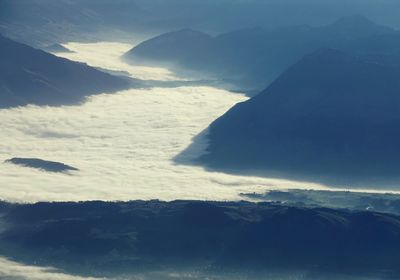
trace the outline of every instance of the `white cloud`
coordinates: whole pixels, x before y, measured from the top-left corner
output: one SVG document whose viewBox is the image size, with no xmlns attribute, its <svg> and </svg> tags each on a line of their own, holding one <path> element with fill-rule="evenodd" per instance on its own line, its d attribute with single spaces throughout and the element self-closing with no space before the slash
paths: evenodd
<svg viewBox="0 0 400 280">
<path fill-rule="evenodd" d="M 101 42 L 99 43 L 88 43 L 84 44 L 80 43 L 70 43 L 63 45 L 67 48 L 75 52 L 67 53 L 57 53 L 57 55 L 68 59 L 86 63 L 91 66 L 98 67 L 114 71 L 123 71 L 129 73 L 132 77 L 145 80 L 163 80 L 161 81 L 182 80 L 167 69 L 154 67 L 138 66 L 133 66 L 124 62 L 120 57 L 134 46 L 128 44 L 108 42 Z"/>
<path fill-rule="evenodd" d="M 208 172 L 199 167 L 186 166 L 173 164 L 172 159 L 189 145 L 194 137 L 237 102 L 246 100 L 246 96 L 208 87 L 180 87 L 174 88 L 133 89 L 110 95 L 100 95 L 90 98 L 88 102 L 80 106 L 52 107 L 31 106 L 0 111 L 1 126 L 0 141 L 0 162 L 13 157 L 34 157 L 61 162 L 81 169 L 71 175 L 46 173 L 37 170 L 0 163 L 0 199 L 15 201 L 68 200 L 74 201 L 99 199 L 104 200 L 159 199 L 167 200 L 180 199 L 212 199 L 221 200 L 240 199 L 238 193 L 280 188 L 325 188 L 321 185 L 253 177 L 235 176 L 214 172 Z M 110 67 L 114 64 L 120 70 L 131 70 L 130 66 L 120 62 L 118 56 L 128 46 L 115 44 L 75 44 L 66 45 L 75 51 L 75 56 L 82 60 L 87 57 L 93 66 Z M 193 151 L 195 156 L 202 152 L 207 143 L 202 143 Z M 153 69 L 141 69 L 144 76 Z"/>
</svg>

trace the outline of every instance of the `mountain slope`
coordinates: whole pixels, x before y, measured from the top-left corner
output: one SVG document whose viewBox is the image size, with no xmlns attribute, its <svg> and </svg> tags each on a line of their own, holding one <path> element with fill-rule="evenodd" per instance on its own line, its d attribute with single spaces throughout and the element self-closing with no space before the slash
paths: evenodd
<svg viewBox="0 0 400 280">
<path fill-rule="evenodd" d="M 0 108 L 4 108 L 29 104 L 46 105 L 56 105 L 71 104 L 83 101 L 86 96 L 98 93 L 114 91 L 127 88 L 132 85 L 129 80 L 110 75 L 97 70 L 84 64 L 70 61 L 13 41 L 0 35 Z"/>
<path fill-rule="evenodd" d="M 164 60 L 169 57 L 174 57 L 183 59 L 187 56 L 191 55 L 192 52 L 199 52 L 210 43 L 212 38 L 210 35 L 197 31 L 189 29 L 183 29 L 177 31 L 166 33 L 151 39 L 140 44 L 132 50 L 128 51 L 124 56 L 126 59 L 135 58 L 139 59 L 142 57 L 147 57 L 152 60 L 156 61 L 160 60 Z"/>
<path fill-rule="evenodd" d="M 398 180 L 400 148 L 398 144 L 400 140 L 400 66 L 373 61 L 368 58 L 351 56 L 341 52 L 329 49 L 322 49 L 307 56 L 284 73 L 264 91 L 248 101 L 235 106 L 210 126 L 210 138 L 209 153 L 201 158 L 203 162 L 212 167 L 241 171 L 254 172 L 264 175 L 275 175 L 300 179 L 310 179 L 323 181 L 332 180 L 342 183 L 353 183 L 372 184 L 378 182 Z"/>
</svg>

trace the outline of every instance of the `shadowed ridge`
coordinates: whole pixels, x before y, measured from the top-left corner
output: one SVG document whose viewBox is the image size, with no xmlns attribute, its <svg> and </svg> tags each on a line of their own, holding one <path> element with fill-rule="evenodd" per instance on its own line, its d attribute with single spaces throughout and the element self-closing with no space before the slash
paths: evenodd
<svg viewBox="0 0 400 280">
<path fill-rule="evenodd" d="M 334 184 L 350 184 L 374 186 L 374 184 L 396 184 L 400 178 L 398 174 L 400 150 L 397 144 L 400 140 L 400 94 L 400 67 L 367 60 L 359 56 L 352 56 L 342 52 L 325 48 L 308 55 L 286 71 L 264 91 L 248 101 L 237 105 L 210 125 L 208 153 L 199 159 L 209 167 L 244 173 L 248 172 L 259 175 L 301 179 Z"/>
<path fill-rule="evenodd" d="M 124 54 L 123 58 L 127 60 L 142 60 L 146 58 L 154 61 L 158 59 L 164 60 L 168 60 L 168 56 L 173 59 L 179 56 L 185 57 L 200 50 L 211 41 L 212 37 L 205 33 L 187 28 L 176 31 L 165 33 L 143 42 Z"/>
<path fill-rule="evenodd" d="M 131 87 L 134 85 L 131 79 L 114 76 L 100 71 L 85 64 L 75 62 L 49 54 L 41 50 L 35 49 L 27 45 L 19 43 L 0 35 L 0 108 L 6 108 L 30 104 L 43 105 L 65 105 L 76 104 L 84 101 L 86 96 L 107 92 L 113 92 Z"/>
</svg>

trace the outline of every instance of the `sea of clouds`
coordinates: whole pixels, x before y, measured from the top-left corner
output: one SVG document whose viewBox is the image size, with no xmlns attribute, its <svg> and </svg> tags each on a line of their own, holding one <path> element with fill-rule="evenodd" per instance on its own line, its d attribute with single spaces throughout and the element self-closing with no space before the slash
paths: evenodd
<svg viewBox="0 0 400 280">
<path fill-rule="evenodd" d="M 310 183 L 254 177 L 237 176 L 207 171 L 200 167 L 176 164 L 173 159 L 189 146 L 195 137 L 205 130 L 209 124 L 235 104 L 247 100 L 244 95 L 210 87 L 183 86 L 175 88 L 130 89 L 113 94 L 104 94 L 91 97 L 83 105 L 75 106 L 47 107 L 31 106 L 0 110 L 1 127 L 0 140 L 0 199 L 21 202 L 54 201 L 161 199 L 165 200 L 184 199 L 237 200 L 242 192 L 260 192 L 271 189 L 291 189 L 295 188 L 324 189 L 329 187 Z M 110 70 L 127 72 L 130 76 L 146 80 L 173 81 L 181 79 L 166 69 L 134 66 L 124 63 L 119 57 L 132 46 L 118 43 L 98 43 L 90 44 L 70 43 L 65 46 L 75 52 L 58 54 L 67 58 Z M 95 279 L 68 275 L 51 268 L 23 265 L 0 256 L 0 279 L 22 280 L 29 279 L 53 279 L 68 280 Z M 13 157 L 33 157 L 60 162 L 77 167 L 79 171 L 63 174 L 51 173 L 2 162 Z M 185 153 L 185 161 L 189 161 L 203 153 L 207 145 L 205 132 L 196 141 L 197 145 Z M 120 279 L 156 279 L 152 276 L 128 276 Z M 202 279 L 178 274 L 167 279 Z M 301 277 L 290 277 L 286 279 L 305 279 Z"/>
<path fill-rule="evenodd" d="M 0 199 L 12 201 L 32 202 L 45 200 L 56 201 L 156 199 L 168 200 L 181 199 L 203 199 L 224 200 L 239 199 L 240 192 L 251 192 L 279 188 L 325 188 L 314 184 L 253 177 L 234 176 L 215 172 L 208 172 L 199 167 L 174 164 L 173 158 L 191 144 L 193 138 L 205 129 L 212 122 L 236 103 L 247 99 L 244 95 L 205 86 L 184 86 L 175 88 L 130 89 L 113 94 L 104 94 L 91 97 L 84 105 L 74 106 L 50 107 L 29 106 L 12 109 L 0 110 L 0 118 L 2 122 L 2 132 L 0 136 L 0 162 L 13 157 L 30 157 L 62 162 L 81 170 L 67 174 L 55 174 L 5 163 L 0 163 Z M 120 56 L 132 46 L 115 43 L 101 43 L 87 44 L 72 43 L 65 45 L 74 53 L 63 53 L 62 56 L 94 66 L 112 70 L 125 71 L 134 77 L 164 81 L 180 79 L 169 71 L 161 68 L 131 66 L 121 61 Z M 205 139 L 200 139 L 196 147 L 186 156 L 186 160 L 196 157 L 203 152 L 207 144 Z"/>
</svg>

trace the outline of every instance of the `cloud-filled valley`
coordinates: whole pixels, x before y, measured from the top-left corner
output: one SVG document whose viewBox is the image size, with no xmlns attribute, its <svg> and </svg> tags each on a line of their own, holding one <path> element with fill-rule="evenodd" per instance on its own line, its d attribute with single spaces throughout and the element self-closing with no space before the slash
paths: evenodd
<svg viewBox="0 0 400 280">
<path fill-rule="evenodd" d="M 28 1 L 0 0 L 0 280 L 286 280 L 395 280 L 400 274 L 400 180 L 398 175 L 400 150 L 399 110 L 400 38 L 394 0 L 388 0 L 378 10 L 377 0 L 304 1 L 288 0 L 204 1 L 100 0 L 34 0 Z"/>
<path fill-rule="evenodd" d="M 158 199 L 239 199 L 238 193 L 258 191 L 273 188 L 325 188 L 318 185 L 252 177 L 243 177 L 205 171 L 199 167 L 177 165 L 172 160 L 191 143 L 193 137 L 205 129 L 215 119 L 225 112 L 236 103 L 246 100 L 246 96 L 210 87 L 182 87 L 175 88 L 130 89 L 111 95 L 106 94 L 90 97 L 87 102 L 79 106 L 44 107 L 32 106 L 0 110 L 2 125 L 0 162 L 13 157 L 34 158 L 59 162 L 76 167 L 81 171 L 68 174 L 51 174 L 34 169 L 16 166 L 7 163 L 1 164 L 0 175 L 0 194 L 2 199 L 14 201 L 71 200 L 75 201 L 99 199 L 105 200 Z M 119 56 L 130 46 L 104 43 L 94 44 L 75 44 L 66 45 L 75 53 L 64 53 L 63 56 L 80 61 L 86 60 L 89 65 L 114 70 L 126 71 L 135 77 L 141 71 L 140 78 L 164 80 L 172 79 L 174 75 L 166 70 L 155 68 L 138 68 L 127 65 L 119 60 Z M 197 157 L 207 145 L 204 141 L 189 156 Z"/>
<path fill-rule="evenodd" d="M 399 2 L 394 0 L 168 0 L 0 0 L 0 280 L 339 280 L 400 280 L 400 145 L 400 39 Z"/>
</svg>

